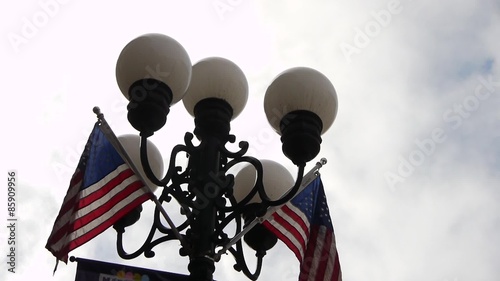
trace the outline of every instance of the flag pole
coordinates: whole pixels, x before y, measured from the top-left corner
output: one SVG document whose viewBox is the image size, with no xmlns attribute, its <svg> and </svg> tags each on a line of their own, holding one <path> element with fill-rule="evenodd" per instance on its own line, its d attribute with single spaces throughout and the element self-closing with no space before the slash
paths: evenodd
<svg viewBox="0 0 500 281">
<path fill-rule="evenodd" d="M 151 199 L 156 205 L 159 210 L 167 222 L 177 239 L 180 241 L 181 245 L 187 248 L 187 244 L 186 244 L 184 239 L 177 229 L 175 225 L 159 201 L 156 196 L 146 182 L 137 168 L 128 155 L 116 136 L 105 119 L 104 116 L 99 107 L 95 106 L 92 111 L 96 114 L 103 132 L 106 135 L 113 146 L 128 165 L 144 184 L 143 187 L 145 191 L 151 194 Z"/>
<path fill-rule="evenodd" d="M 267 209 L 265 214 L 261 217 L 257 217 L 250 222 L 242 231 L 237 234 L 221 249 L 217 252 L 214 258 L 216 261 L 220 260 L 222 254 L 225 254 L 227 250 L 240 240 L 240 239 L 256 225 L 263 222 L 271 217 L 276 211 L 282 207 L 282 204 L 277 206 L 272 206 Z M 312 182 L 320 175 L 319 170 L 321 167 L 327 163 L 327 159 L 322 157 L 308 173 L 304 175 L 300 186 L 296 194 L 290 201 L 301 192 Z"/>
</svg>

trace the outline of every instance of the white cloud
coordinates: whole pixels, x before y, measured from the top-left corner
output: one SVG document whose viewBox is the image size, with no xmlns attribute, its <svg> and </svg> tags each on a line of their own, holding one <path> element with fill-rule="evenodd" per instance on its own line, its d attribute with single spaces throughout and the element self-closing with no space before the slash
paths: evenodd
<svg viewBox="0 0 500 281">
<path fill-rule="evenodd" d="M 278 138 L 262 139 L 269 127 L 263 113 L 262 100 L 267 86 L 277 74 L 289 67 L 300 65 L 316 68 L 329 77 L 338 92 L 339 110 L 335 123 L 324 136 L 320 157 L 327 157 L 329 161 L 322 171 L 334 225 L 345 280 L 497 280 L 499 259 L 495 240 L 499 233 L 498 186 L 500 178 L 499 122 L 500 86 L 457 123 L 442 116 L 474 95 L 480 76 L 499 81 L 498 62 L 499 5 L 493 1 L 438 2 L 426 1 L 400 1 L 402 11 L 392 16 L 388 24 L 348 61 L 339 46 L 343 42 L 354 43 L 357 28 L 363 30 L 375 19 L 373 14 L 387 8 L 391 1 L 313 1 L 233 2 L 222 19 L 211 2 L 151 1 L 141 2 L 69 3 L 15 54 L 8 40 L 8 34 L 19 30 L 22 18 L 32 16 L 39 8 L 38 2 L 20 3 L 0 9 L 4 20 L 2 52 L 4 141 L 2 169 L 17 169 L 22 183 L 19 204 L 23 214 L 19 236 L 32 251 L 20 258 L 20 272 L 15 275 L 0 272 L 1 280 L 25 280 L 35 274 L 40 278 L 52 274 L 54 258 L 43 248 L 73 170 L 69 159 L 87 137 L 95 120 L 91 107 L 98 105 L 117 134 L 135 133 L 126 120 L 126 103 L 115 82 L 114 71 L 118 54 L 127 42 L 143 33 L 160 32 L 171 36 L 184 45 L 194 62 L 208 56 L 224 56 L 239 64 L 249 79 L 250 98 L 247 108 L 232 124 L 238 140 L 259 140 L 260 148 L 255 150 L 256 156 L 280 160 L 295 173 L 282 154 Z M 113 229 L 71 253 L 83 257 L 137 265 L 186 273 L 187 258 L 178 257 L 176 241 L 160 247 L 155 258 L 123 262 L 116 256 Z M 416 141 L 430 138 L 435 128 L 442 128 L 447 136 L 403 182 L 391 189 L 383 176 L 388 171 L 396 171 L 402 158 L 407 159 L 412 151 L 420 149 Z M 172 108 L 166 127 L 152 138 L 166 161 L 172 146 L 183 141 L 184 132 L 192 130 L 193 122 L 180 103 Z M 294 280 L 298 272 L 298 264 L 292 252 L 281 244 L 266 255 L 261 280 Z M 216 280 L 246 280 L 242 274 L 234 271 L 232 257 L 228 255 L 217 265 Z M 53 280 L 72 280 L 76 266 L 60 264 Z M 56 163 L 69 168 L 61 178 L 53 168 Z M 130 250 L 138 243 L 131 229 Z M 5 233 L 1 230 L 0 237 L 4 242 Z"/>
</svg>

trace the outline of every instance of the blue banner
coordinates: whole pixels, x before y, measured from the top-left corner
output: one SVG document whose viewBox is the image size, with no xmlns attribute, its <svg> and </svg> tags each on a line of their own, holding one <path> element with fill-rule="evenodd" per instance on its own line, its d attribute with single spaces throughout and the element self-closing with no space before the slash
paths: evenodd
<svg viewBox="0 0 500 281">
<path fill-rule="evenodd" d="M 73 259 L 78 263 L 75 281 L 188 281 L 190 276 L 173 273 L 165 272 L 149 269 L 130 266 L 128 265 L 116 264 L 80 258 Z"/>
</svg>

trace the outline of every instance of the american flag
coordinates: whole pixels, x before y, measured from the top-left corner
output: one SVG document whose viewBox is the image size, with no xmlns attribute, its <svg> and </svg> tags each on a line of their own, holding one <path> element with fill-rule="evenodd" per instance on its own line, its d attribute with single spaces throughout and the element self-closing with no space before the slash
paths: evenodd
<svg viewBox="0 0 500 281">
<path fill-rule="evenodd" d="M 290 248 L 294 252 L 300 263 L 300 270 L 299 281 L 341 281 L 342 277 L 334 233 L 322 181 L 319 176 L 289 202 L 280 208 L 266 221 L 262 223 Z"/>
<path fill-rule="evenodd" d="M 46 247 L 57 259 L 67 263 L 68 253 L 92 239 L 111 226 L 129 212 L 150 198 L 150 194 L 145 191 L 143 182 L 131 169 L 125 162 L 110 142 L 97 121 L 89 138 L 76 170 L 72 178 L 66 195 L 47 242 Z"/>
</svg>

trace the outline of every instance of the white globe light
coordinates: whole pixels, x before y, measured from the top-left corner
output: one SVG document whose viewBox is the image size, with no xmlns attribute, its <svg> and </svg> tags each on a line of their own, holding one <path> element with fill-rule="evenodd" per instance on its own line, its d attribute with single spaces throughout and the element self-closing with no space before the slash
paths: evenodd
<svg viewBox="0 0 500 281">
<path fill-rule="evenodd" d="M 158 186 L 150 181 L 147 177 L 142 166 L 140 156 L 140 137 L 136 135 L 127 134 L 118 137 L 119 141 L 134 165 L 139 171 L 142 177 L 146 182 L 147 185 L 151 188 L 154 193 Z M 163 175 L 164 165 L 162 157 L 158 149 L 152 142 L 148 140 L 148 158 L 150 165 L 151 169 L 157 178 L 161 178 Z"/>
<path fill-rule="evenodd" d="M 318 71 L 307 67 L 296 67 L 285 71 L 278 75 L 268 88 L 265 95 L 264 103 L 264 107 L 267 118 L 272 127 L 281 135 L 280 122 L 286 114 L 296 110 L 306 110 L 315 113 L 322 121 L 323 128 L 321 134 L 325 133 L 331 126 L 336 116 L 338 108 L 337 94 L 332 84 L 327 77 Z"/>
<path fill-rule="evenodd" d="M 265 159 L 260 161 L 263 167 L 263 183 L 266 193 L 271 200 L 279 200 L 295 183 L 294 179 L 288 170 L 280 164 L 274 161 Z M 233 193 L 237 203 L 244 199 L 254 186 L 257 178 L 257 172 L 254 166 L 250 164 L 248 164 L 239 171 L 235 177 L 234 191 Z M 249 203 L 258 203 L 262 201 L 259 195 L 257 193 L 250 201 Z"/>
<path fill-rule="evenodd" d="M 241 112 L 245 106 L 248 98 L 248 82 L 242 70 L 234 63 L 224 58 L 214 57 L 201 60 L 192 67 L 192 79 L 185 96 L 183 98 L 183 102 L 188 112 L 194 117 L 194 108 L 199 101 L 208 98 L 218 98 L 224 100 L 230 104 L 233 110 L 233 114 L 232 119 L 236 118 Z"/>
<path fill-rule="evenodd" d="M 170 89 L 173 95 L 171 105 L 179 101 L 183 96 L 190 82 L 191 76 L 191 61 L 185 49 L 175 40 L 165 35 L 161 34 L 152 33 L 140 36 L 128 43 L 121 52 L 117 61 L 116 70 L 116 77 L 119 88 L 126 98 L 130 100 L 129 94 L 129 90 L 132 84 L 140 80 L 149 78 L 158 80 L 166 84 Z"/>
</svg>

